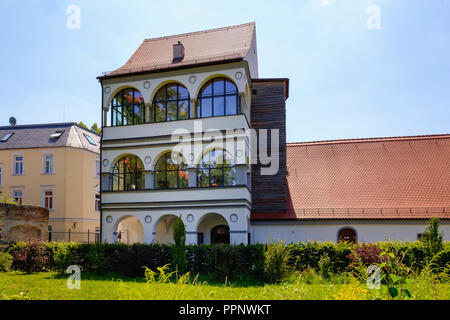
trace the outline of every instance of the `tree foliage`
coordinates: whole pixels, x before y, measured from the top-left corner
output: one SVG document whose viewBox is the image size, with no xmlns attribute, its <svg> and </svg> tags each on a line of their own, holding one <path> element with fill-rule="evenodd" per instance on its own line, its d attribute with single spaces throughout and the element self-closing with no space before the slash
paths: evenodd
<svg viewBox="0 0 450 320">
<path fill-rule="evenodd" d="M 422 235 L 421 240 L 425 247 L 429 257 L 432 257 L 438 253 L 443 249 L 443 234 L 439 231 L 439 227 L 440 223 L 438 217 L 434 217 L 429 220 L 427 227 Z"/>
</svg>

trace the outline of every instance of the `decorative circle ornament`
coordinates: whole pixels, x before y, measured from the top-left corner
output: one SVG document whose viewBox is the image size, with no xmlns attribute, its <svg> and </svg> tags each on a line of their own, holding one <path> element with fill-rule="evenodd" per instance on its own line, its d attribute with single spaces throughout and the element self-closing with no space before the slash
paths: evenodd
<svg viewBox="0 0 450 320">
<path fill-rule="evenodd" d="M 144 158 L 144 161 L 146 164 L 150 164 L 152 160 L 153 159 L 149 156 L 147 156 Z"/>
<path fill-rule="evenodd" d="M 243 152 L 240 148 L 237 152 L 237 155 L 239 158 L 243 156 Z"/>
<path fill-rule="evenodd" d="M 145 89 L 149 89 L 151 86 L 150 82 L 149 81 L 145 81 L 143 85 L 143 86 Z"/>
<path fill-rule="evenodd" d="M 233 222 L 237 222 L 238 220 L 238 216 L 236 214 L 232 214 L 230 217 L 230 220 Z"/>
<path fill-rule="evenodd" d="M 242 78 L 243 74 L 242 72 L 236 72 L 235 74 L 235 78 L 238 80 L 240 80 Z"/>
<path fill-rule="evenodd" d="M 189 78 L 189 82 L 192 84 L 194 84 L 196 81 L 197 80 L 195 75 L 191 75 Z"/>
<path fill-rule="evenodd" d="M 104 90 L 105 92 L 105 93 L 109 94 L 111 91 L 111 87 L 110 86 L 106 86 Z"/>
<path fill-rule="evenodd" d="M 148 214 L 145 218 L 145 222 L 147 223 L 151 223 L 152 221 L 152 217 L 149 215 Z"/>
<path fill-rule="evenodd" d="M 106 222 L 110 224 L 111 222 L 112 224 L 113 220 L 112 216 L 108 216 L 106 219 Z"/>
<path fill-rule="evenodd" d="M 108 159 L 104 159 L 103 162 L 103 166 L 107 167 L 109 164 L 109 160 Z"/>
<path fill-rule="evenodd" d="M 191 214 L 190 213 L 187 217 L 187 221 L 190 222 L 192 222 L 194 220 L 194 216 Z"/>
</svg>

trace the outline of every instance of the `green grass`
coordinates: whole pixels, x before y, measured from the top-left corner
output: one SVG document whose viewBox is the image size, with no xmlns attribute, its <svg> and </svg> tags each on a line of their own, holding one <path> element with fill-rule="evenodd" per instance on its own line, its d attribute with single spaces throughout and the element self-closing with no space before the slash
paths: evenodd
<svg viewBox="0 0 450 320">
<path fill-rule="evenodd" d="M 248 284 L 236 284 L 232 283 L 222 284 L 215 284 L 198 281 L 194 284 L 156 283 L 146 283 L 144 279 L 138 279 L 116 278 L 112 275 L 104 276 L 96 276 L 92 274 L 82 274 L 80 290 L 67 290 L 67 276 L 52 272 L 38 273 L 28 275 L 16 272 L 0 273 L 0 299 L 67 300 L 97 300 L 139 299 L 154 300 L 194 300 L 198 299 L 209 300 L 259 300 L 272 299 L 276 300 L 303 299 L 325 300 L 332 299 L 365 299 L 386 298 L 385 289 L 379 290 L 368 290 L 365 285 L 345 276 L 334 278 L 330 281 L 326 281 L 317 276 L 310 277 L 296 276 L 286 283 L 274 285 Z M 450 300 L 450 284 L 431 281 L 424 279 L 412 279 L 411 283 L 408 288 L 412 295 L 412 299 L 433 299 Z"/>
</svg>

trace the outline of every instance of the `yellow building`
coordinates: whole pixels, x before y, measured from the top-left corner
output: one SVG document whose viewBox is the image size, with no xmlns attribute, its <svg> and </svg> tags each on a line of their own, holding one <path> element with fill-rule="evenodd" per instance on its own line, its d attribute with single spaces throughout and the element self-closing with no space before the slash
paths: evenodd
<svg viewBox="0 0 450 320">
<path fill-rule="evenodd" d="M 61 232 L 71 232 L 73 241 L 87 241 L 86 236 L 80 233 L 92 233 L 91 242 L 94 237 L 94 233 L 100 229 L 100 197 L 99 192 L 100 148 L 100 136 L 81 127 L 74 123 L 57 123 L 55 124 L 19 125 L 0 127 L 0 196 L 6 195 L 21 204 L 45 207 L 49 209 L 49 225 L 53 232 L 53 240 L 63 239 L 68 240 L 68 235 Z"/>
</svg>

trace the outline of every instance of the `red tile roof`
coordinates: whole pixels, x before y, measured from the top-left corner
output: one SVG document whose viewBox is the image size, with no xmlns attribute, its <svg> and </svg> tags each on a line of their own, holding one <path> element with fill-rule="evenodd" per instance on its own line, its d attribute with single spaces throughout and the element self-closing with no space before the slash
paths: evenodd
<svg viewBox="0 0 450 320">
<path fill-rule="evenodd" d="M 450 219 L 450 135 L 423 136 L 342 140 L 300 143 L 291 143 L 287 144 L 288 194 L 288 208 L 286 212 L 277 214 L 271 213 L 252 214 L 252 220 L 291 219 L 427 219 L 435 215 L 442 219 Z"/>
<path fill-rule="evenodd" d="M 106 77 L 173 68 L 176 67 L 239 59 L 244 59 L 247 55 L 251 46 L 254 32 L 255 32 L 255 23 L 249 23 L 240 25 L 183 34 L 171 36 L 150 39 L 146 39 L 127 62 L 120 68 L 107 74 Z M 173 45 L 178 43 L 179 40 L 185 48 L 185 54 L 184 58 L 181 62 L 173 63 Z"/>
</svg>

